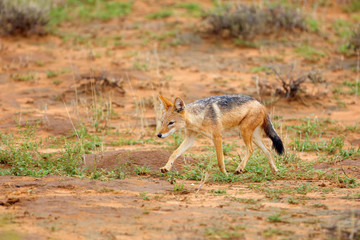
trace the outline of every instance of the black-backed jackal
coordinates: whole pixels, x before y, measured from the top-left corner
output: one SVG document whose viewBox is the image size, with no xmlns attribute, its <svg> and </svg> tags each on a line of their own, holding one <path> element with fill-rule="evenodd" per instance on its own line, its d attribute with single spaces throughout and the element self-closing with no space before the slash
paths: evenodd
<svg viewBox="0 0 360 240">
<path fill-rule="evenodd" d="M 280 138 L 275 131 L 264 106 L 252 97 L 243 95 L 233 95 L 215 96 L 199 100 L 186 105 L 182 99 L 178 97 L 172 102 L 159 94 L 159 97 L 164 107 L 165 111 L 162 117 L 162 123 L 160 131 L 157 136 L 160 138 L 165 138 L 179 129 L 185 128 L 185 139 L 177 149 L 173 152 L 165 166 L 161 168 L 161 172 L 168 172 L 171 168 L 177 158 L 193 145 L 195 137 L 199 132 L 211 138 L 215 146 L 219 168 L 221 172 L 226 173 L 222 145 L 222 130 L 231 128 L 238 127 L 246 146 L 247 152 L 245 157 L 236 169 L 236 173 L 240 173 L 244 171 L 247 163 L 253 151 L 252 141 L 261 149 L 268 159 L 272 171 L 277 172 L 278 170 L 271 154 L 267 148 L 263 143 L 260 131 L 264 130 L 265 134 L 272 140 L 274 148 L 278 154 L 282 154 L 284 150 L 283 144 Z"/>
</svg>

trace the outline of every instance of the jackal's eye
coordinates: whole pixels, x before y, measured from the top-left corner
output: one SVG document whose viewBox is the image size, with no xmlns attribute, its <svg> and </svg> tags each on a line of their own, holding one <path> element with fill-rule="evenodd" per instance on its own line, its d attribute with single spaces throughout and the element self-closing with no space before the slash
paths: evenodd
<svg viewBox="0 0 360 240">
<path fill-rule="evenodd" d="M 168 126 L 170 126 L 174 124 L 175 122 L 174 121 L 170 121 L 168 124 Z"/>
</svg>

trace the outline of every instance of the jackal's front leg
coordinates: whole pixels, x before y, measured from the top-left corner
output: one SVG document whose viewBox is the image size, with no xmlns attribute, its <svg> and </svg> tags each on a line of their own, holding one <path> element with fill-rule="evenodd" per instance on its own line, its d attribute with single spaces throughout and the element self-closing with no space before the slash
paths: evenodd
<svg viewBox="0 0 360 240">
<path fill-rule="evenodd" d="M 213 136 L 213 140 L 217 156 L 218 165 L 220 169 L 221 172 L 225 174 L 227 173 L 225 168 L 223 152 L 222 143 L 222 135 L 220 134 L 214 134 Z"/>
<path fill-rule="evenodd" d="M 170 156 L 168 161 L 164 167 L 160 168 L 161 172 L 164 173 L 170 171 L 176 159 L 193 145 L 195 137 L 195 134 L 193 133 L 187 133 L 184 140 L 181 144 Z"/>
</svg>

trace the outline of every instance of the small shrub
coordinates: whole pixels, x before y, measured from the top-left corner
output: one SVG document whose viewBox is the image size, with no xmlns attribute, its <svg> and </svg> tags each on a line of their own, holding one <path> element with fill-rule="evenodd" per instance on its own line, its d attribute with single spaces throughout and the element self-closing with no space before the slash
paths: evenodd
<svg viewBox="0 0 360 240">
<path fill-rule="evenodd" d="M 184 186 L 183 182 L 182 184 L 174 184 L 174 186 L 173 191 L 176 192 L 182 192 L 183 191 L 185 186 Z"/>
<path fill-rule="evenodd" d="M 241 4 L 230 7 L 220 7 L 209 13 L 205 17 L 205 19 L 210 26 L 210 32 L 217 35 L 222 35 L 227 32 L 232 37 L 239 37 L 244 39 L 253 37 L 259 34 L 271 34 L 280 30 L 293 31 L 296 29 L 305 30 L 306 26 L 305 18 L 302 13 L 297 10 L 280 5 L 261 7 L 253 5 L 249 6 L 245 4 Z"/>
<path fill-rule="evenodd" d="M 150 171 L 148 167 L 144 166 L 140 167 L 141 166 L 137 166 L 135 169 L 135 173 L 138 175 L 145 175 L 149 174 Z"/>
<path fill-rule="evenodd" d="M 282 222 L 282 220 L 280 214 L 281 213 L 274 213 L 274 214 L 267 217 L 267 220 L 270 222 L 274 222 L 272 223 L 277 222 Z"/>
<path fill-rule="evenodd" d="M 213 189 L 209 192 L 216 194 L 217 195 L 226 194 L 226 190 L 220 189 L 215 189 L 217 190 Z"/>
<path fill-rule="evenodd" d="M 360 11 L 360 2 L 357 0 L 351 0 L 349 4 L 346 6 L 344 10 L 347 12 L 356 12 Z"/>
<path fill-rule="evenodd" d="M 349 42 L 348 48 L 352 49 L 356 51 L 360 49 L 360 24 L 352 31 L 351 36 Z"/>
<path fill-rule="evenodd" d="M 148 15 L 147 16 L 148 19 L 160 19 L 167 18 L 173 15 L 173 11 L 170 9 L 164 9 L 164 10 L 157 12 L 152 13 Z"/>
<path fill-rule="evenodd" d="M 7 34 L 11 35 L 18 34 L 26 35 L 31 34 L 43 34 L 46 32 L 44 27 L 49 23 L 50 19 L 49 15 L 50 9 L 50 1 L 40 0 L 28 0 L 24 1 L 16 0 L 0 0 L 0 34 Z"/>
<path fill-rule="evenodd" d="M 262 95 L 273 94 L 274 92 L 269 92 L 269 90 L 275 90 L 275 95 L 281 96 L 289 100 L 293 100 L 298 98 L 301 92 L 305 92 L 305 88 L 301 85 L 307 81 L 315 85 L 319 83 L 323 83 L 326 81 L 322 77 L 321 73 L 315 70 L 308 72 L 304 74 L 295 73 L 295 68 L 292 64 L 286 74 L 282 72 L 285 68 L 289 68 L 289 66 L 285 66 L 282 70 L 279 66 L 279 68 L 271 67 L 271 71 L 272 70 L 276 77 L 276 83 L 272 87 L 266 79 L 259 82 L 260 92 Z"/>
</svg>

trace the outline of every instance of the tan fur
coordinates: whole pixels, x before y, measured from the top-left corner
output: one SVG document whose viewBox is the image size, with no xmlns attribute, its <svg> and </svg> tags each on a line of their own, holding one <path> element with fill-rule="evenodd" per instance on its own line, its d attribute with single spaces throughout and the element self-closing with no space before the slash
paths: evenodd
<svg viewBox="0 0 360 240">
<path fill-rule="evenodd" d="M 252 142 L 254 137 L 254 142 L 262 150 L 269 160 L 272 171 L 277 171 L 274 161 L 269 151 L 262 142 L 259 130 L 266 122 L 266 108 L 256 100 L 249 101 L 243 104 L 229 107 L 226 109 L 221 110 L 217 104 L 213 103 L 211 107 L 214 113 L 212 118 L 205 116 L 205 112 L 197 109 L 193 106 L 192 111 L 187 111 L 186 106 L 180 98 L 175 98 L 174 104 L 159 94 L 159 97 L 163 104 L 165 111 L 163 115 L 162 124 L 158 137 L 165 137 L 181 128 L 185 128 L 185 138 L 182 144 L 174 152 L 170 157 L 166 165 L 160 169 L 164 172 L 170 171 L 175 159 L 192 146 L 195 136 L 199 133 L 204 134 L 212 139 L 216 150 L 218 165 L 222 172 L 226 174 L 222 145 L 222 130 L 239 127 L 243 139 L 247 148 L 247 152 L 245 157 L 236 170 L 237 174 L 243 171 L 253 151 Z M 182 103 L 184 107 L 182 110 L 181 105 Z"/>
</svg>

